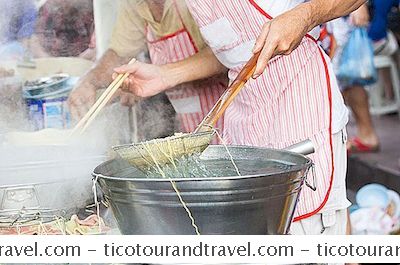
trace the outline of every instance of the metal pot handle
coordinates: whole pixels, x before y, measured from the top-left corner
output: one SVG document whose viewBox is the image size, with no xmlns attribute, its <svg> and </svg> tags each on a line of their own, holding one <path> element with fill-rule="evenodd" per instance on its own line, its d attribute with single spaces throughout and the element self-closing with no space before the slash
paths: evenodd
<svg viewBox="0 0 400 265">
<path fill-rule="evenodd" d="M 307 155 L 311 154 L 315 152 L 315 149 L 313 144 L 311 140 L 307 139 L 307 140 L 301 142 L 288 147 L 284 149 L 284 150 L 301 154 L 306 155 Z"/>
<path fill-rule="evenodd" d="M 317 190 L 317 186 L 315 185 L 317 185 L 316 180 L 315 165 L 313 162 L 307 171 L 306 175 L 308 175 L 308 174 L 310 171 L 311 170 L 313 180 L 313 184 L 310 184 L 307 177 L 306 176 L 305 182 L 306 186 L 312 190 L 312 191 L 316 191 Z"/>
<path fill-rule="evenodd" d="M 315 152 L 315 149 L 313 144 L 311 140 L 307 139 L 307 140 L 301 142 L 288 147 L 284 149 L 284 150 L 293 152 L 305 155 L 307 155 L 311 154 Z M 313 180 L 313 184 L 310 184 L 307 178 L 306 177 L 305 183 L 307 187 L 314 191 L 316 191 L 316 179 L 315 166 L 313 162 L 307 171 L 306 174 L 307 176 L 310 170 L 311 170 Z"/>
</svg>

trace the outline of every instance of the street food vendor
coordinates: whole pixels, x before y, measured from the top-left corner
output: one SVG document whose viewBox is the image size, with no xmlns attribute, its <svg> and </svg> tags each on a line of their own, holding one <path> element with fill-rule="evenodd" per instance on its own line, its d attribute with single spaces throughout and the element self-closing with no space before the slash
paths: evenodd
<svg viewBox="0 0 400 265">
<path fill-rule="evenodd" d="M 348 113 L 338 88 L 330 61 L 316 42 L 319 34 L 318 25 L 335 18 L 346 15 L 360 6 L 365 0 L 264 0 L 186 0 L 189 8 L 198 25 L 210 49 L 202 51 L 202 57 L 196 56 L 180 62 L 161 66 L 139 63 L 123 66 L 114 70 L 119 73 L 132 73 L 122 88 L 142 97 L 153 95 L 182 83 L 210 76 L 226 67 L 229 71 L 228 76 L 231 81 L 237 76 L 242 67 L 254 53 L 261 52 L 254 74 L 225 113 L 224 130 L 224 138 L 230 144 L 283 148 L 310 138 L 316 150 L 314 154 L 310 156 L 315 164 L 315 180 L 311 171 L 307 179 L 309 184 L 316 187 L 315 191 L 305 186 L 302 190 L 291 229 L 291 234 L 346 234 L 346 209 L 349 205 L 346 195 L 345 177 L 346 173 L 346 137 L 345 126 L 348 120 Z"/>
<path fill-rule="evenodd" d="M 148 50 L 152 64 L 161 65 L 179 61 L 196 54 L 206 46 L 201 34 L 184 1 L 162 0 L 123 0 L 111 40 L 110 48 L 91 72 L 81 81 L 79 86 L 71 94 L 69 100 L 71 112 L 75 117 L 82 117 L 94 102 L 96 88 L 108 85 L 112 80 L 110 74 L 104 74 L 112 71 L 113 67 L 120 65 L 122 60 L 136 57 L 141 51 Z M 166 93 L 177 114 L 181 126 L 180 130 L 184 132 L 193 131 L 204 116 L 211 108 L 225 89 L 227 84 L 226 74 L 205 80 L 186 83 L 167 91 Z M 216 126 L 222 130 L 223 120 Z M 215 74 L 220 73 L 216 70 Z"/>
</svg>

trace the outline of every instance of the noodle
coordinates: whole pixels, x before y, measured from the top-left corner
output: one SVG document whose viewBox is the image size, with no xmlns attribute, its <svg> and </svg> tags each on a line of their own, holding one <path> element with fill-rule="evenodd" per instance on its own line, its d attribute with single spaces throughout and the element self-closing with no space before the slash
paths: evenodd
<svg viewBox="0 0 400 265">
<path fill-rule="evenodd" d="M 218 131 L 219 130 L 214 129 L 215 133 L 216 131 L 217 136 L 220 140 L 222 144 L 225 148 L 225 149 L 227 152 L 230 158 L 230 160 L 235 169 L 237 174 L 239 175 L 237 176 L 241 176 L 241 174 L 235 162 L 234 161 L 233 157 L 228 148 L 226 144 L 221 136 Z"/>
<path fill-rule="evenodd" d="M 187 213 L 191 221 L 191 224 L 194 228 L 197 235 L 201 235 L 199 229 L 195 222 L 195 220 L 190 210 L 187 206 L 180 193 L 177 187 L 175 182 L 169 177 L 165 174 L 152 151 L 149 147 L 149 143 L 142 143 L 142 145 L 149 155 L 153 161 L 159 174 L 164 178 L 168 179 L 170 181 L 171 185 L 176 193 L 180 202 Z M 158 151 L 164 155 L 169 161 L 173 166 L 173 167 L 177 172 L 178 169 L 174 159 L 173 149 L 171 143 L 169 139 L 167 139 L 167 143 L 169 151 L 169 154 L 162 148 L 159 147 L 156 142 L 151 144 L 156 144 Z M 233 157 L 224 141 L 218 131 L 214 129 L 217 135 L 228 154 L 231 162 L 237 174 L 241 177 L 241 174 L 235 162 L 234 161 Z M 185 178 L 185 172 L 182 172 Z"/>
<path fill-rule="evenodd" d="M 195 222 L 194 218 L 191 212 L 184 201 L 175 183 L 172 179 L 168 177 L 168 179 L 170 182 L 179 199 L 180 202 L 187 213 L 191 221 L 191 224 L 194 228 L 197 235 L 200 235 L 200 232 L 198 227 Z M 143 144 L 144 147 L 148 152 L 156 166 L 160 174 L 165 178 L 167 178 L 167 177 L 156 160 L 153 153 L 151 151 L 148 147 L 147 144 Z"/>
</svg>

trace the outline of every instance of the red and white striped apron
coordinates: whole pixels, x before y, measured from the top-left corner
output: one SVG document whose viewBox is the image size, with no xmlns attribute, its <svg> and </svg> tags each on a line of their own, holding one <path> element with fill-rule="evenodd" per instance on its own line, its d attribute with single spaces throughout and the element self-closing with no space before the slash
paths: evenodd
<svg viewBox="0 0 400 265">
<path fill-rule="evenodd" d="M 287 56 L 279 56 L 271 60 L 265 72 L 255 80 L 251 79 L 242 90 L 225 113 L 225 120 L 224 137 L 228 143 L 233 144 L 282 148 L 307 139 L 311 139 L 316 149 L 316 153 L 310 156 L 315 164 L 316 182 L 316 192 L 308 188 L 303 188 L 295 215 L 295 221 L 311 216 L 321 210 L 328 198 L 332 184 L 333 176 L 332 123 L 332 106 L 330 80 L 327 65 L 322 53 L 315 40 L 308 36 L 302 40 L 299 47 Z M 187 0 L 188 5 L 207 43 L 226 66 L 235 61 L 244 62 L 250 58 L 251 50 L 265 23 L 272 18 L 252 0 L 220 0 L 216 1 L 204 0 Z M 231 43 L 224 43 L 222 37 L 216 36 L 218 40 L 213 42 L 213 32 L 231 32 L 226 37 L 231 38 Z M 230 67 L 229 77 L 232 81 L 242 68 L 243 62 L 236 66 Z M 244 45 L 249 56 L 243 60 L 241 50 Z M 311 172 L 307 180 L 312 184 L 313 180 Z"/>
<path fill-rule="evenodd" d="M 206 115 L 225 90 L 228 82 L 220 76 L 217 77 L 184 84 L 178 86 L 173 89 L 167 91 L 166 94 L 178 115 L 181 126 L 182 132 L 192 132 Z M 177 7 L 176 2 L 174 6 L 179 15 L 182 28 L 176 32 L 157 39 L 149 26 L 147 24 L 146 35 L 148 48 L 151 60 L 153 64 L 161 65 L 180 61 L 193 55 L 199 51 L 194 41 L 186 27 Z M 224 122 L 223 116 L 214 127 L 222 132 Z M 214 143 L 219 141 L 215 140 Z"/>
</svg>

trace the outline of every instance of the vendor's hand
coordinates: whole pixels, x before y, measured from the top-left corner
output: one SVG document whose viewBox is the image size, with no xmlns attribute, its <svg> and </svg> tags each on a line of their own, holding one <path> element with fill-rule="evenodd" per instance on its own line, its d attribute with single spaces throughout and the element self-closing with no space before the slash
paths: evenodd
<svg viewBox="0 0 400 265">
<path fill-rule="evenodd" d="M 131 92 L 133 94 L 137 97 L 148 97 L 153 96 L 171 87 L 171 84 L 167 80 L 167 75 L 164 67 L 162 66 L 155 65 L 143 63 L 137 61 L 133 64 L 128 65 L 124 65 L 120 67 L 114 69 L 115 73 L 113 75 L 114 80 L 118 74 L 126 73 L 130 73 L 129 77 L 125 80 L 121 87 L 122 90 Z"/>
<path fill-rule="evenodd" d="M 91 84 L 87 82 L 82 82 L 73 90 L 69 96 L 68 100 L 69 110 L 73 119 L 77 121 L 81 119 L 95 102 L 96 98 L 96 87 Z"/>
<path fill-rule="evenodd" d="M 259 36 L 253 49 L 253 53 L 261 52 L 258 60 L 256 69 L 252 78 L 256 78 L 263 73 L 269 61 L 274 57 L 278 55 L 288 55 L 298 46 L 303 38 L 308 32 L 310 25 L 306 18 L 305 14 L 299 9 L 294 9 L 282 14 L 264 24 L 261 34 Z"/>
<path fill-rule="evenodd" d="M 356 26 L 360 27 L 364 27 L 368 25 L 370 19 L 369 12 L 368 8 L 366 4 L 365 4 L 350 14 L 350 19 L 353 25 Z"/>
</svg>

